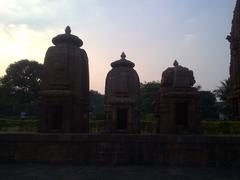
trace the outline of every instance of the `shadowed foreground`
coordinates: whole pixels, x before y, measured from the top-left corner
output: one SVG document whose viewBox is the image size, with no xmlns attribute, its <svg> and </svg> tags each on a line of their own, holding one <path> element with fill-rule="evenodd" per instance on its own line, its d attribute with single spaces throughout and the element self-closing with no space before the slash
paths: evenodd
<svg viewBox="0 0 240 180">
<path fill-rule="evenodd" d="M 7 163 L 11 162 L 22 163 L 34 163 L 57 164 L 92 165 L 159 165 L 165 167 L 169 166 L 173 167 L 177 166 L 182 167 L 240 167 L 240 136 L 213 136 L 191 135 L 156 135 L 113 134 L 61 134 L 15 133 L 0 133 L 0 163 Z"/>
<path fill-rule="evenodd" d="M 109 180 L 128 180 L 126 179 L 135 180 L 146 180 L 151 179 L 156 180 L 160 179 L 169 180 L 203 180 L 240 180 L 240 173 L 239 169 L 235 168 L 175 168 L 171 167 L 171 168 L 152 166 L 145 167 L 143 166 L 103 166 L 104 167 L 96 166 L 58 166 L 34 164 L 0 164 L 0 179 L 7 180 L 77 180 L 81 179 L 88 180 L 94 180 L 98 179 Z"/>
</svg>

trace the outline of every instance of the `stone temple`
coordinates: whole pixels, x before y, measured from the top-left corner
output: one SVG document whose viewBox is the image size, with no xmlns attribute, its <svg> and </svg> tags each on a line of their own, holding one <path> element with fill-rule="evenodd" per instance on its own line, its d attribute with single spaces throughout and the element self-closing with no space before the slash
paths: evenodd
<svg viewBox="0 0 240 180">
<path fill-rule="evenodd" d="M 197 89 L 193 87 L 195 80 L 192 71 L 185 67 L 180 66 L 175 59 L 174 67 L 167 68 L 162 74 L 162 77 L 160 85 L 159 92 L 157 93 L 156 104 L 155 108 L 157 121 L 156 126 L 156 131 L 159 133 L 194 133 L 198 131 L 199 119 L 199 106 L 198 102 L 199 95 Z"/>
<path fill-rule="evenodd" d="M 232 114 L 234 119 L 240 119 L 240 1 L 238 0 L 237 1 L 232 22 L 232 27 L 231 32 L 227 39 L 230 43 L 230 51 L 231 55 L 230 68 L 230 80 L 232 87 L 232 91 L 231 96 L 229 100 L 230 100 Z"/>
<path fill-rule="evenodd" d="M 111 63 L 112 68 L 108 74 L 107 74 L 105 86 L 105 101 L 106 123 L 106 131 L 116 133 L 139 133 L 139 121 L 138 114 L 139 114 L 138 110 L 140 91 L 140 85 L 139 78 L 137 72 L 132 68 L 136 65 L 130 61 L 125 59 L 126 55 L 122 52 L 121 59 Z"/>
<path fill-rule="evenodd" d="M 76 36 L 71 34 L 71 30 L 69 26 L 66 26 L 65 34 L 61 34 L 53 38 L 52 41 L 55 46 L 49 47 L 46 53 L 42 78 L 41 89 L 41 99 L 42 113 L 43 115 L 41 123 L 41 132 L 88 132 L 88 121 L 89 99 L 89 79 L 88 58 L 85 50 L 80 48 L 83 44 L 82 40 Z"/>
</svg>

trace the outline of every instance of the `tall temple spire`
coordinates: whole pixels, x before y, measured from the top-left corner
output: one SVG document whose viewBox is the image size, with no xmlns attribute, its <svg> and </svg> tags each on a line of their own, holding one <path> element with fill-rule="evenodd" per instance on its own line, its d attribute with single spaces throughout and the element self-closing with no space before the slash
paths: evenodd
<svg viewBox="0 0 240 180">
<path fill-rule="evenodd" d="M 229 98 L 230 105 L 231 111 L 231 115 L 234 119 L 239 120 L 240 118 L 240 45 L 239 47 L 240 41 L 240 0 L 236 0 L 236 5 L 234 11 L 232 22 L 232 26 L 230 35 L 227 36 L 227 39 L 230 43 L 230 52 L 231 56 L 230 65 L 230 76 L 231 88 L 232 88 L 230 97 Z"/>
<path fill-rule="evenodd" d="M 231 39 L 229 40 L 231 40 L 235 38 L 240 37 L 240 0 L 237 0 L 236 2 L 236 6 L 235 6 L 233 18 L 232 23 L 231 35 Z"/>
<path fill-rule="evenodd" d="M 240 0 L 237 0 L 236 3 L 236 4 L 234 12 L 234 14 L 236 10 L 237 12 L 237 8 L 239 13 L 240 5 Z"/>
</svg>

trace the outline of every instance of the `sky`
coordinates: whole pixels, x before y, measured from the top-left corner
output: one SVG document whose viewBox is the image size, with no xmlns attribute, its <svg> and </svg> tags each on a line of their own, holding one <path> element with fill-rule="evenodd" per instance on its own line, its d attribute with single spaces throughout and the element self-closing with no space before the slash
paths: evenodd
<svg viewBox="0 0 240 180">
<path fill-rule="evenodd" d="M 119 59 L 123 50 L 127 54 L 127 59 L 135 63 L 135 70 L 138 72 L 141 82 L 160 81 L 162 72 L 173 64 L 176 58 L 180 65 L 187 67 L 193 71 L 197 85 L 201 85 L 203 90 L 213 90 L 220 86 L 220 81 L 228 78 L 229 74 L 230 55 L 229 44 L 226 40 L 226 36 L 230 33 L 234 7 L 236 0 L 20 0 L 0 0 L 0 76 L 5 75 L 5 70 L 9 64 L 24 59 L 35 60 L 43 64 L 45 54 L 48 47 L 53 45 L 51 41 L 56 35 L 64 33 L 65 28 L 68 24 L 71 27 L 72 33 L 82 39 L 84 43 L 82 48 L 86 50 L 89 58 L 90 80 L 90 88 L 98 91 L 104 94 L 105 79 L 108 72 L 111 68 L 110 63 Z"/>
</svg>

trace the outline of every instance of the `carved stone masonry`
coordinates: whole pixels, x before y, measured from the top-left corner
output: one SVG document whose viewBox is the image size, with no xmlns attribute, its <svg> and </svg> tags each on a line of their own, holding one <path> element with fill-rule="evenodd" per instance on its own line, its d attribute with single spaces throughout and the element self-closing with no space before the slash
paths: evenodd
<svg viewBox="0 0 240 180">
<path fill-rule="evenodd" d="M 198 99 L 199 95 L 197 89 L 193 87 L 195 80 L 192 71 L 187 68 L 180 66 L 175 59 L 174 67 L 167 68 L 162 74 L 162 78 L 159 90 L 157 94 L 156 103 L 155 109 L 157 122 L 156 129 L 157 133 L 197 133 L 199 126 L 199 110 Z"/>
<path fill-rule="evenodd" d="M 125 59 L 126 57 L 125 53 L 122 52 L 121 59 L 111 63 L 112 69 L 107 75 L 106 79 L 105 90 L 105 111 L 107 116 L 106 121 L 106 131 L 116 133 L 135 133 L 139 132 L 139 115 L 138 108 L 140 89 L 140 85 L 139 78 L 137 72 L 133 68 L 135 64 Z"/>
<path fill-rule="evenodd" d="M 237 1 L 232 22 L 232 27 L 231 32 L 229 36 L 227 36 L 227 39 L 230 43 L 230 51 L 231 55 L 230 66 L 230 80 L 232 88 L 232 90 L 231 95 L 229 99 L 231 107 L 231 112 L 233 116 L 233 119 L 239 120 L 240 118 L 240 1 L 238 0 Z"/>
<path fill-rule="evenodd" d="M 71 30 L 69 26 L 67 26 L 64 34 L 59 35 L 53 38 L 52 41 L 55 46 L 48 48 L 45 57 L 41 88 L 41 103 L 42 111 L 41 132 L 88 132 L 88 120 L 89 98 L 89 81 L 88 58 L 85 50 L 80 48 L 83 44 L 82 40 L 71 34 Z"/>
</svg>

